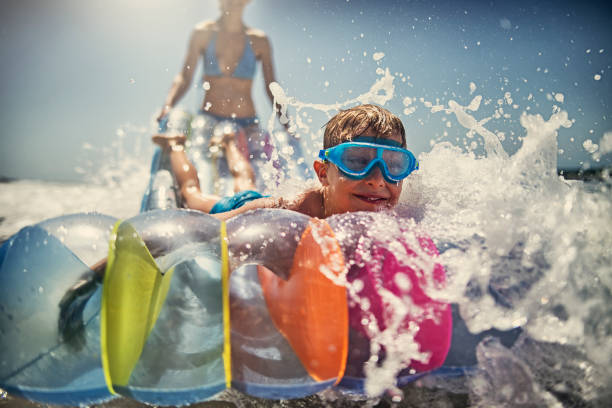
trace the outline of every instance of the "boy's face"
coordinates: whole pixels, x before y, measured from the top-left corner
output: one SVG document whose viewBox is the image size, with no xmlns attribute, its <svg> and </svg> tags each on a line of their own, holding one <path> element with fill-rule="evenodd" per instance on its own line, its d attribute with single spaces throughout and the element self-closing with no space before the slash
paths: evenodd
<svg viewBox="0 0 612 408">
<path fill-rule="evenodd" d="M 316 161 L 315 170 L 324 188 L 324 204 L 325 216 L 347 212 L 364 211 L 377 211 L 392 208 L 397 204 L 402 190 L 402 182 L 392 183 L 386 181 L 379 167 L 375 166 L 363 179 L 359 180 L 349 178 L 330 162 Z M 378 137 L 370 128 L 365 131 L 359 133 L 360 136 L 371 137 Z M 389 139 L 401 143 L 402 139 L 400 133 L 394 133 Z"/>
</svg>

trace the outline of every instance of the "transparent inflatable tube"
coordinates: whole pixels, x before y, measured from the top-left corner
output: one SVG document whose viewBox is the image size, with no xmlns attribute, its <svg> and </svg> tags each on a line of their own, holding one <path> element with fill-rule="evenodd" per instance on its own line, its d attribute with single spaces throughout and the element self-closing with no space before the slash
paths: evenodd
<svg viewBox="0 0 612 408">
<path fill-rule="evenodd" d="M 0 302 L 2 337 L 2 387 L 12 393 L 38 401 L 71 405 L 100 402 L 112 397 L 107 389 L 141 401 L 158 404 L 183 404 L 204 400 L 230 385 L 264 398 L 292 398 L 307 395 L 337 383 L 342 375 L 346 358 L 347 328 L 346 296 L 343 287 L 336 285 L 318 272 L 321 260 L 313 264 L 310 260 L 324 257 L 314 236 L 326 236 L 329 242 L 335 242 L 329 226 L 289 211 L 261 210 L 227 225 L 205 214 L 186 210 L 148 211 L 123 223 L 100 215 L 81 215 L 61 217 L 23 230 L 7 242 L 0 251 L 2 264 L 0 273 L 3 295 Z M 69 315 L 74 333 L 62 340 L 58 323 L 64 315 Z M 103 291 L 90 266 L 106 259 Z M 327 268 L 339 274 L 343 267 L 337 244 Z M 306 307 L 315 319 L 304 319 L 304 326 L 297 325 L 296 311 L 302 316 Z M 240 318 L 248 315 L 267 319 L 267 324 L 250 325 L 255 320 Z M 331 305 L 338 312 L 336 318 L 321 318 L 323 311 L 327 315 Z M 286 296 L 291 287 L 304 289 L 299 296 Z M 323 349 L 332 337 L 336 343 L 331 354 Z M 243 232 L 245 225 L 252 225 L 258 238 Z M 244 265 L 266 265 L 270 268 L 243 268 Z M 107 257 L 105 241 L 110 237 L 111 245 Z M 85 248 L 68 249 L 75 241 Z M 316 335 L 326 331 L 325 344 Z M 237 273 L 229 277 L 230 262 Z M 227 247 L 227 235 L 236 242 Z M 313 357 L 327 364 L 312 364 Z M 20 279 L 22 273 L 29 273 L 30 279 Z M 317 279 L 303 279 L 317 274 L 322 275 Z M 101 324 L 98 315 L 102 298 Z M 300 258 L 289 259 L 292 251 Z M 99 355 L 103 356 L 104 376 Z M 29 314 L 38 319 L 32 324 Z M 284 257 L 276 256 L 282 249 Z"/>
<path fill-rule="evenodd" d="M 366 283 L 382 271 L 388 274 L 411 274 L 392 262 L 397 256 L 390 252 L 388 242 L 377 243 L 366 250 L 373 255 L 371 264 L 344 277 L 344 264 L 355 259 L 355 248 L 339 245 L 329 224 L 286 210 L 257 210 L 235 218 L 225 224 L 208 215 L 188 210 L 150 211 L 118 224 L 114 218 L 91 214 L 60 217 L 20 231 L 0 248 L 0 327 L 3 333 L 0 363 L 0 386 L 8 391 L 38 401 L 73 405 L 99 402 L 112 397 L 106 386 L 122 395 L 149 403 L 177 405 L 205 400 L 229 386 L 258 397 L 281 399 L 302 397 L 336 385 L 342 389 L 364 394 L 365 375 L 359 371 L 368 357 L 369 346 L 351 341 L 349 333 L 359 332 L 343 286 L 356 276 L 365 281 L 366 294 L 374 305 L 377 294 Z M 444 350 L 437 352 L 438 360 L 417 373 L 399 372 L 398 386 L 427 373 L 455 375 L 474 365 L 459 352 L 462 344 L 453 344 L 444 361 Z M 108 257 L 104 295 L 92 269 Z M 429 243 L 403 243 L 421 253 Z M 38 313 L 45 324 L 33 324 L 28 319 Z M 362 350 L 366 353 L 358 359 L 347 350 Z M 100 302 L 105 305 L 101 327 L 99 320 Z M 107 374 L 105 378 L 100 356 L 104 356 Z M 331 365 L 312 364 L 316 361 L 334 361 Z M 334 231 L 341 228 L 331 220 Z M 364 232 L 352 227 L 356 235 Z M 438 334 L 449 337 L 448 330 Z"/>
</svg>

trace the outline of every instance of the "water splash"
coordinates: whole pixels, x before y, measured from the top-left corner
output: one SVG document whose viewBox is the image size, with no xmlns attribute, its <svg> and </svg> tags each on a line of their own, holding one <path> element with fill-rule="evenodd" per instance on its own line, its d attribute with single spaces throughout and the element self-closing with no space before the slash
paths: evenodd
<svg viewBox="0 0 612 408">
<path fill-rule="evenodd" d="M 540 407 L 544 406 L 561 408 L 562 406 L 551 394 L 541 389 L 539 385 L 534 381 L 534 376 L 528 366 L 500 343 L 497 339 L 488 337 L 484 339 L 477 347 L 477 356 L 480 370 L 471 380 L 472 403 L 477 407 L 503 406 Z"/>
<path fill-rule="evenodd" d="M 574 384 L 573 395 L 596 400 L 606 394 L 605 388 L 611 377 L 610 367 L 612 351 L 612 310 L 610 306 L 612 253 L 609 249 L 612 244 L 612 204 L 609 184 L 586 185 L 581 182 L 567 181 L 557 176 L 557 132 L 559 128 L 572 126 L 567 113 L 559 110 L 546 120 L 539 115 L 522 114 L 520 121 L 526 132 L 522 145 L 514 155 L 499 154 L 498 146 L 480 157 L 445 141 L 434 145 L 431 152 L 421 155 L 422 170 L 406 183 L 403 199 L 408 208 L 420 209 L 421 224 L 437 241 L 450 277 L 446 297 L 459 305 L 461 314 L 471 331 L 478 332 L 493 328 L 505 330 L 520 326 L 531 341 L 553 345 L 553 349 L 568 347 L 573 351 L 573 364 L 590 366 L 602 376 L 597 380 L 579 387 L 580 376 L 567 380 Z M 466 114 L 466 108 L 450 107 L 461 125 L 473 131 L 483 123 Z M 492 383 L 513 378 L 509 371 L 491 370 Z M 533 371 L 544 371 L 558 363 L 541 357 Z M 474 382 L 472 392 L 480 398 L 489 393 Z M 536 400 L 547 406 L 557 406 L 555 402 L 541 396 Z M 492 135 L 483 129 L 476 132 L 484 138 Z M 563 354 L 558 352 L 553 356 L 559 360 Z M 495 401 L 485 399 L 484 407 Z M 548 383 L 549 389 L 561 386 Z M 533 391 L 538 387 L 534 378 Z"/>
<path fill-rule="evenodd" d="M 288 96 L 279 84 L 274 82 L 270 84 L 270 90 L 274 97 L 274 103 L 280 105 L 282 117 L 285 115 L 288 107 L 295 109 L 295 121 L 292 131 L 298 132 L 302 135 L 312 133 L 310 126 L 302 119 L 301 114 L 306 110 L 313 110 L 322 112 L 326 114 L 328 118 L 334 115 L 339 110 L 357 104 L 364 104 L 371 103 L 383 106 L 393 98 L 395 87 L 393 83 L 395 77 L 390 72 L 388 68 L 384 69 L 380 68 L 376 71 L 379 77 L 370 88 L 369 90 L 351 99 L 344 101 L 331 104 L 312 103 L 300 101 L 294 97 Z M 268 122 L 268 130 L 271 131 L 274 127 L 275 113 L 274 111 Z M 318 133 L 312 136 L 317 137 Z"/>
<path fill-rule="evenodd" d="M 556 406 L 571 399 L 595 403 L 609 394 L 606 390 L 612 376 L 612 305 L 612 250 L 612 203 L 609 183 L 591 185 L 563 179 L 557 175 L 558 131 L 574 124 L 569 114 L 555 106 L 550 117 L 522 112 L 519 121 L 524 133 L 518 137 L 519 149 L 510 155 L 503 147 L 504 133 L 491 131 L 486 127 L 492 119 L 509 118 L 502 105 L 518 108 L 509 92 L 505 92 L 492 114 L 477 118 L 484 96 L 476 94 L 465 107 L 451 99 L 446 104 L 428 102 L 423 98 L 400 95 L 409 114 L 414 112 L 413 102 L 419 100 L 433 114 L 450 114 L 458 125 L 466 129 L 466 140 L 482 139 L 484 153 L 478 155 L 474 142 L 461 147 L 444 140 L 434 144 L 431 151 L 420 155 L 421 170 L 405 181 L 399 213 L 403 218 L 394 220 L 397 225 L 413 219 L 435 239 L 448 274 L 446 289 L 427 292 L 432 298 L 456 304 L 469 329 L 476 333 L 491 329 L 508 330 L 520 327 L 524 336 L 510 349 L 487 339 L 478 348 L 480 376 L 460 387 L 477 407 L 527 399 L 534 405 Z M 421 358 L 412 331 L 403 336 L 392 336 L 370 324 L 372 341 L 371 355 L 376 356 L 381 347 L 397 355 L 382 362 L 373 360 L 367 367 L 369 391 L 374 394 L 394 387 L 393 379 L 400 368 L 389 361 L 404 362 Z M 299 112 L 310 109 L 329 114 L 342 107 L 365 101 L 377 103 L 375 96 L 383 89 L 388 101 L 396 95 L 393 77 L 385 75 L 361 97 L 330 105 L 304 103 L 286 95 L 278 85 L 272 90 L 278 102 L 294 108 Z M 407 304 L 382 291 L 391 326 L 406 315 Z M 396 237 L 403 235 L 388 225 L 382 217 L 364 222 L 374 236 Z M 361 282 L 348 284 L 351 299 L 367 311 L 371 305 L 359 296 Z M 589 145 L 595 160 L 611 150 L 605 136 L 598 146 Z M 561 359 L 569 377 L 552 379 L 541 374 L 554 371 Z M 320 141 L 298 114 L 296 131 Z M 456 384 L 434 382 L 436 387 L 456 388 Z M 553 99 L 560 104 L 565 97 L 557 92 Z M 503 390 L 498 401 L 492 397 L 501 386 Z M 470 95 L 476 91 L 476 85 L 470 83 Z M 344 243 L 350 242 L 350 237 L 340 234 Z M 583 380 L 586 372 L 597 373 Z M 536 347 L 541 355 L 532 356 Z"/>
<path fill-rule="evenodd" d="M 1 185 L 0 204 L 0 239 L 5 239 L 23 227 L 34 224 L 46 219 L 65 214 L 83 212 L 98 212 L 120 218 L 129 218 L 138 212 L 142 195 L 146 186 L 153 149 L 150 139 L 150 133 L 146 127 L 127 124 L 119 128 L 114 136 L 109 136 L 108 146 L 99 147 L 84 144 L 79 166 L 74 170 L 82 175 L 85 181 L 81 183 L 69 183 L 29 180 L 19 180 Z"/>
</svg>

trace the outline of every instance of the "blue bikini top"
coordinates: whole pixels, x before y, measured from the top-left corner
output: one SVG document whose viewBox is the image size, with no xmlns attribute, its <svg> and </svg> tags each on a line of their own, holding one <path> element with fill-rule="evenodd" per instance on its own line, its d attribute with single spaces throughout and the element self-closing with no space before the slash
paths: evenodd
<svg viewBox="0 0 612 408">
<path fill-rule="evenodd" d="M 232 72 L 231 77 L 238 78 L 251 79 L 254 77 L 256 65 L 256 57 L 247 36 L 245 34 L 245 44 L 243 53 L 239 62 L 235 70 Z M 215 33 L 208 46 L 204 55 L 204 71 L 206 75 L 213 76 L 224 76 L 219 66 L 216 55 L 216 44 L 217 34 Z"/>
</svg>

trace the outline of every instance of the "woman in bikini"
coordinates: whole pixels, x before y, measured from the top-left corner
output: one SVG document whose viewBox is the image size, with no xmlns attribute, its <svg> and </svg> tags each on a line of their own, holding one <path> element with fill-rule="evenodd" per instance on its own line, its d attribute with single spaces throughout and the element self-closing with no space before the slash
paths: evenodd
<svg viewBox="0 0 612 408">
<path fill-rule="evenodd" d="M 204 69 L 203 82 L 206 93 L 199 112 L 209 125 L 207 131 L 213 139 L 205 141 L 213 144 L 222 140 L 228 143 L 228 134 L 248 162 L 256 168 L 271 159 L 272 147 L 267 133 L 260 129 L 252 95 L 252 86 L 257 61 L 261 62 L 266 92 L 272 103 L 274 98 L 268 86 L 275 80 L 270 42 L 263 31 L 245 26 L 242 20 L 244 9 L 250 0 L 220 0 L 220 17 L 216 20 L 199 23 L 192 32 L 182 70 L 175 78 L 157 120 L 162 121 L 190 87 L 200 58 L 203 57 Z M 233 188 L 235 192 L 246 188 L 241 183 L 235 182 Z M 287 129 L 288 123 L 282 123 Z M 234 172 L 230 165 L 229 171 Z"/>
</svg>

